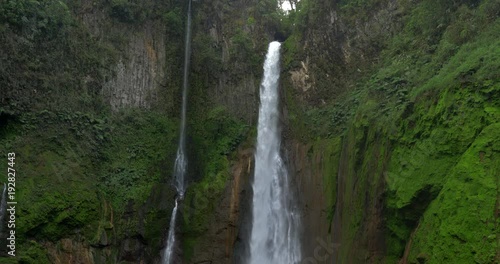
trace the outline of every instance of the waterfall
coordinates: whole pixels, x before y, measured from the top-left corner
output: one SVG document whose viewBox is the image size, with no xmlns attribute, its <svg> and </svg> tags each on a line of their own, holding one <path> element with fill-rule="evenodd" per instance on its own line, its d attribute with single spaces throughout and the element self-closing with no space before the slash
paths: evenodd
<svg viewBox="0 0 500 264">
<path fill-rule="evenodd" d="M 280 154 L 280 133 L 278 125 L 279 118 L 278 101 L 278 86 L 280 70 L 279 66 L 280 42 L 270 42 L 264 65 L 264 75 L 260 89 L 260 106 L 258 124 L 257 149 L 255 156 L 255 172 L 252 186 L 253 190 L 252 227 L 250 242 L 250 249 L 249 264 L 293 264 L 299 262 L 301 256 L 298 232 L 298 214 L 293 202 L 289 184 L 288 173 Z"/>
<path fill-rule="evenodd" d="M 166 264 L 171 264 L 172 262 L 176 239 L 175 238 L 175 227 L 178 208 L 178 202 L 182 200 L 184 196 L 186 188 L 186 181 L 185 176 L 187 169 L 187 158 L 185 154 L 185 137 L 186 123 L 187 101 L 188 78 L 190 58 L 191 26 L 191 0 L 189 0 L 188 7 L 186 27 L 185 46 L 183 78 L 181 121 L 178 147 L 174 167 L 174 186 L 176 189 L 178 196 L 175 200 L 175 205 L 172 212 L 171 217 L 167 239 L 166 247 L 163 253 L 161 263 Z"/>
<path fill-rule="evenodd" d="M 175 206 L 172 212 L 170 223 L 170 226 L 167 239 L 167 245 L 165 249 L 164 255 L 164 259 L 163 263 L 167 264 L 171 263 L 171 262 L 173 255 L 174 248 L 175 242 L 175 228 L 176 218 L 178 207 L 178 199 L 176 199 L 175 202 Z"/>
<path fill-rule="evenodd" d="M 181 116 L 181 122 L 179 140 L 178 148 L 174 168 L 175 186 L 179 195 L 181 200 L 183 198 L 186 187 L 185 175 L 187 167 L 187 159 L 185 155 L 185 133 L 186 123 L 187 101 L 188 80 L 190 57 L 191 28 L 191 0 L 189 0 L 188 9 L 186 28 L 184 61 L 183 80 L 182 105 Z"/>
<path fill-rule="evenodd" d="M 7 185 L 8 184 L 4 183 L 3 191 L 2 192 L 2 196 L 0 202 L 0 235 L 3 231 L 4 225 L 4 220 L 6 212 L 6 204 L 7 206 L 6 195 Z"/>
</svg>

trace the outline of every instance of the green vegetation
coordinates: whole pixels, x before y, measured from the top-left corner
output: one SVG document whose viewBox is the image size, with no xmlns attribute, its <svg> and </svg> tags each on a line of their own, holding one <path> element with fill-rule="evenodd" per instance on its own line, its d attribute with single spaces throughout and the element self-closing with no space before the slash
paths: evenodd
<svg viewBox="0 0 500 264">
<path fill-rule="evenodd" d="M 76 231 L 90 243 L 97 243 L 102 230 L 96 227 L 104 225 L 115 226 L 115 235 L 122 238 L 130 232 L 121 218 L 131 200 L 138 207 L 145 204 L 155 183 L 163 182 L 172 168 L 170 164 L 175 151 L 176 124 L 159 114 L 153 112 L 135 111 L 122 112 L 110 117 L 100 117 L 79 113 L 42 111 L 38 113 L 28 113 L 20 117 L 20 122 L 8 125 L 17 128 L 8 130 L 0 142 L 1 150 L 16 152 L 17 188 L 16 199 L 24 203 L 17 212 L 18 217 L 17 240 L 26 251 L 21 251 L 20 261 L 43 249 L 38 244 L 27 239 L 35 236 L 38 240 L 56 242 L 60 239 L 70 236 Z M 107 211 L 108 207 L 113 209 L 115 221 L 109 219 L 110 212 L 102 214 L 102 210 Z M 155 213 L 156 217 L 165 220 L 166 209 L 162 214 Z M 103 199 L 111 202 L 103 204 Z M 1 168 L 6 169 L 4 163 Z"/>
<path fill-rule="evenodd" d="M 173 191 L 169 186 L 176 143 L 178 121 L 169 118 L 162 106 L 163 100 L 153 109 L 112 111 L 102 95 L 103 86 L 113 75 L 113 67 L 119 56 L 124 56 L 126 38 L 109 23 L 101 24 L 103 31 L 109 30 L 109 34 L 97 36 L 77 17 L 77 13 L 89 6 L 79 1 L 38 1 L 34 0 L 12 1 L 8 0 L 0 2 L 0 47 L 3 51 L 0 55 L 0 83 L 2 87 L 0 113 L 0 149 L 2 153 L 15 152 L 17 177 L 16 199 L 24 204 L 17 211 L 17 239 L 19 254 L 15 259 L 1 258 L 2 263 L 12 260 L 21 263 L 50 263 L 46 242 L 58 247 L 62 238 L 70 238 L 99 249 L 125 239 L 138 237 L 153 247 L 159 247 L 172 205 Z M 125 23 L 142 23 L 149 19 L 163 19 L 173 23 L 178 8 L 166 13 L 169 4 L 153 1 L 147 4 L 124 1 L 94 1 L 90 8 L 100 8 L 113 18 Z M 180 36 L 183 29 L 167 33 Z M 0 180 L 5 183 L 6 175 L 0 175 Z M 175 53 L 177 48 L 173 45 L 170 53 Z M 6 162 L 0 168 L 6 172 Z M 112 254 L 119 254 L 114 248 Z"/>
<path fill-rule="evenodd" d="M 157 1 L 155 0 L 151 1 L 129 0 L 112 0 L 110 1 L 103 1 L 100 3 L 95 2 L 94 5 L 100 5 L 109 12 L 110 17 L 115 19 L 120 22 L 132 25 L 139 25 L 149 20 L 150 21 L 162 17 L 166 19 L 166 22 L 173 22 L 168 20 L 174 13 L 179 14 L 178 10 L 171 10 L 166 13 L 164 11 L 169 9 L 174 5 L 179 4 L 172 1 Z M 169 30 L 182 30 L 182 27 L 177 29 L 176 25 L 168 26 Z"/>
<path fill-rule="evenodd" d="M 38 263 L 43 264 L 47 264 L 51 263 L 45 252 L 45 249 L 40 245 L 33 241 L 29 241 L 27 249 L 22 255 L 19 259 L 19 262 L 11 262 L 14 263 L 33 264 Z M 13 258 L 4 258 L 3 257 L 2 262 L 7 264 L 10 263 L 10 260 L 16 260 Z"/>
<path fill-rule="evenodd" d="M 226 187 L 227 181 L 230 175 L 230 164 L 231 156 L 242 141 L 247 138 L 248 130 L 248 126 L 230 116 L 224 108 L 220 107 L 216 107 L 202 117 L 201 121 L 191 121 L 193 140 L 193 145 L 197 148 L 196 155 L 190 164 L 190 168 L 194 169 L 196 174 L 202 176 L 192 177 L 197 180 L 188 188 L 184 202 L 182 231 L 183 235 L 183 250 L 185 255 L 185 259 L 189 260 L 192 256 L 193 252 L 193 248 L 197 241 L 197 239 L 205 233 L 209 227 L 209 221 L 213 215 Z"/>
<path fill-rule="evenodd" d="M 98 97 L 99 92 L 105 79 L 109 77 L 111 73 L 106 69 L 116 60 L 117 50 L 107 42 L 100 42 L 90 36 L 86 28 L 76 20 L 64 2 L 58 1 L 9 1 L 0 3 L 0 49 L 5 51 L 0 56 L 0 81 L 4 90 L 2 97 L 3 103 L 1 111 L 16 115 L 32 111 L 52 110 L 85 111 L 89 108 L 93 111 L 103 111 L 104 107 Z"/>
<path fill-rule="evenodd" d="M 266 46 L 274 33 L 287 38 L 283 45 L 283 94 L 291 129 L 285 134 L 310 145 L 309 159 L 316 161 L 313 172 L 321 176 L 326 200 L 327 222 L 332 223 L 336 205 L 343 211 L 340 262 L 396 263 L 402 259 L 410 263 L 498 263 L 500 233 L 498 211 L 500 123 L 500 3 L 496 0 L 397 0 L 391 10 L 383 0 L 300 0 L 295 11 L 285 14 L 276 8 L 277 1 L 215 1 L 194 3 L 193 32 L 188 115 L 189 184 L 180 220 L 184 256 L 188 261 L 207 230 L 225 190 L 236 149 L 243 143 L 255 139 L 249 124 L 254 113 L 244 122 L 235 113 L 237 109 L 222 97 L 243 80 L 259 80 Z M 148 258 L 157 257 L 173 204 L 174 191 L 169 185 L 177 142 L 182 71 L 186 1 L 103 0 L 99 1 L 5 0 L 0 2 L 0 149 L 2 153 L 16 152 L 17 198 L 23 204 L 18 211 L 17 241 L 20 255 L 14 259 L 0 258 L 1 263 L 50 263 L 47 242 L 58 248 L 62 238 L 75 239 L 98 250 L 115 243 L 107 254 L 118 255 L 117 241 L 133 238 L 146 245 Z M 127 58 L 125 28 L 149 27 L 155 23 L 165 24 L 165 80 L 151 109 L 123 109 L 112 112 L 102 93 L 104 86 L 114 75 L 113 69 L 119 59 Z M 293 88 L 288 72 L 306 68 L 309 91 Z M 101 36 L 82 16 L 102 11 Z M 366 241 L 384 241 L 383 250 L 368 248 Z M 253 100 L 252 90 L 227 99 Z M 6 171 L 6 163 L 0 163 L 0 170 Z"/>
<path fill-rule="evenodd" d="M 411 249 L 409 260 L 422 258 L 431 263 L 441 263 L 452 260 L 458 263 L 496 263 L 498 251 L 497 238 L 499 234 L 498 225 L 498 216 L 495 212 L 498 208 L 498 180 L 500 160 L 499 156 L 500 150 L 498 142 L 500 142 L 498 131 L 500 124 L 497 119 L 497 123 L 488 126 L 483 129 L 453 167 L 447 174 L 441 191 L 422 217 L 418 231 L 414 239 L 414 245 Z"/>
<path fill-rule="evenodd" d="M 310 155 L 313 160 L 321 160 L 317 167 L 314 168 L 314 172 L 323 177 L 323 190 L 325 194 L 327 203 L 325 208 L 328 212 L 328 217 L 327 221 L 331 224 L 335 211 L 337 195 L 337 176 L 339 168 L 340 156 L 342 148 L 341 144 L 342 140 L 339 136 L 338 138 L 326 139 L 322 139 L 315 142 L 314 143 L 310 151 Z"/>
<path fill-rule="evenodd" d="M 495 218 L 498 170 L 495 166 L 499 153 L 495 147 L 500 141 L 492 132 L 499 124 L 500 42 L 498 14 L 500 6 L 497 1 L 400 1 L 403 25 L 399 33 L 383 41 L 375 65 L 357 73 L 346 69 L 334 73 L 360 77 L 356 83 L 347 81 L 342 85 L 352 87 L 346 90 L 330 83 L 330 91 L 310 95 L 314 98 L 304 99 L 300 91 L 292 90 L 290 83 L 285 83 L 288 93 L 287 102 L 295 136 L 306 142 L 323 142 L 343 136 L 344 149 L 349 157 L 348 169 L 344 174 L 346 193 L 341 194 L 349 203 L 343 208 L 351 213 L 343 218 L 343 245 L 340 255 L 341 260 L 351 260 L 354 253 L 363 264 L 373 253 L 352 251 L 360 246 L 357 241 L 371 240 L 365 226 L 380 220 L 366 215 L 380 206 L 379 199 L 384 196 L 383 212 L 387 249 L 383 256 L 377 256 L 376 263 L 395 263 L 404 257 L 405 247 L 414 233 L 407 259 L 408 263 L 493 263 L 498 260 L 498 225 Z M 297 27 L 285 44 L 285 66 L 289 71 L 301 67 L 297 60 L 309 53 L 300 48 L 308 29 Z M 384 1 L 340 1 L 339 17 L 349 20 L 369 21 L 370 9 L 381 5 Z M 302 0 L 306 11 L 298 10 L 294 18 L 303 17 L 309 17 L 321 11 L 310 1 Z M 328 87 L 325 78 L 314 78 L 317 87 Z M 307 105 L 307 99 L 317 103 L 315 96 L 325 99 L 326 103 Z M 336 144 L 326 143 L 326 148 L 336 148 Z"/>
<path fill-rule="evenodd" d="M 173 163 L 168 161 L 175 159 L 172 154 L 176 152 L 177 124 L 157 113 L 152 112 L 130 111 L 113 116 L 113 141 L 105 145 L 105 149 L 101 159 L 109 164 L 100 170 L 99 181 L 104 192 L 112 203 L 114 208 L 125 208 L 126 202 L 130 200 L 134 200 L 139 203 L 145 203 L 153 184 L 163 181 L 161 170 L 169 172 L 173 170 Z"/>
</svg>

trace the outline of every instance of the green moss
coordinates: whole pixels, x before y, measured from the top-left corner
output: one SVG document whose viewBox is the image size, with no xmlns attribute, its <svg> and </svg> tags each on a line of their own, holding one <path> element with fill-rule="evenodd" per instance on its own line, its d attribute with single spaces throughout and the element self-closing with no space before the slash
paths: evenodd
<svg viewBox="0 0 500 264">
<path fill-rule="evenodd" d="M 500 142 L 498 131 L 500 123 L 486 126 L 460 158 L 457 164 L 451 169 L 440 193 L 423 216 L 411 249 L 410 259 L 414 260 L 420 255 L 428 256 L 428 263 L 442 263 L 452 260 L 457 263 L 494 263 L 497 249 L 496 238 L 498 234 L 497 221 L 495 217 L 496 203 L 498 199 L 498 168 L 500 153 L 497 146 Z"/>
<path fill-rule="evenodd" d="M 354 259 L 360 263 L 366 262 L 371 253 L 364 247 L 363 242 L 372 239 L 374 235 L 373 231 L 370 227 L 370 223 L 380 221 L 377 210 L 380 210 L 384 184 L 384 175 L 390 154 L 389 141 L 383 136 L 387 131 L 373 120 L 368 120 L 366 116 L 358 116 L 355 121 L 348 130 L 347 134 L 342 143 L 342 159 L 339 169 L 339 185 L 337 191 L 341 201 L 339 207 L 341 211 L 342 243 L 339 254 L 340 259 L 347 262 Z"/>
<path fill-rule="evenodd" d="M 226 186 L 230 171 L 230 164 L 229 160 L 240 143 L 245 139 L 248 132 L 248 127 L 241 122 L 231 117 L 223 107 L 217 107 L 201 116 L 204 121 L 193 124 L 193 134 L 194 144 L 197 149 L 196 163 L 190 167 L 196 169 L 198 176 L 195 182 L 190 185 L 187 191 L 182 211 L 182 217 L 183 246 L 184 258 L 188 260 L 192 257 L 193 251 L 199 237 L 203 235 L 209 228 L 208 224 L 213 214 Z"/>
<path fill-rule="evenodd" d="M 296 68 L 301 66 L 297 60 L 297 58 L 300 58 L 300 40 L 302 37 L 298 34 L 300 33 L 295 33 L 290 36 L 283 44 L 283 52 L 282 59 L 285 71 L 286 70 Z"/>
<path fill-rule="evenodd" d="M 401 259 L 413 232 L 415 236 L 408 263 L 417 263 L 426 259 L 430 263 L 493 263 L 497 249 L 494 213 L 495 194 L 493 180 L 497 173 L 486 157 L 497 155 L 491 146 L 497 145 L 497 138 L 490 133 L 499 121 L 500 99 L 498 95 L 500 78 L 499 21 L 491 16 L 486 7 L 498 10 L 493 1 L 442 1 L 400 2 L 405 27 L 392 38 L 386 40 L 387 48 L 381 52 L 380 62 L 373 71 L 358 80 L 357 88 L 334 98 L 338 101 L 308 108 L 302 105 L 304 95 L 292 90 L 291 85 L 285 82 L 287 93 L 286 101 L 294 136 L 306 142 L 319 142 L 316 138 L 334 138 L 338 135 L 344 135 L 342 146 L 345 159 L 339 168 L 342 178 L 338 192 L 342 197 L 342 244 L 339 258 L 346 262 L 355 260 L 360 263 L 373 262 L 392 263 Z M 369 252 L 363 243 L 375 239 L 366 228 L 374 223 L 380 223 L 385 229 L 385 253 Z M 346 21 L 352 7 L 365 7 L 378 1 L 352 1 L 345 4 L 339 14 Z M 285 48 L 293 55 L 301 44 L 298 40 L 290 37 Z M 285 55 L 286 65 L 293 65 L 294 59 Z M 481 142 L 486 146 L 484 151 L 474 147 Z M 317 83 L 318 87 L 332 85 L 329 83 Z M 373 253 L 378 256 L 378 260 L 371 259 Z M 331 192 L 333 187 L 329 186 L 326 192 Z M 318 78 L 315 82 L 327 82 Z M 485 203 L 484 211 L 479 204 Z M 491 158 L 492 165 L 497 159 Z"/>
<path fill-rule="evenodd" d="M 355 108 L 357 105 L 357 100 L 351 97 L 345 101 L 341 100 L 338 102 L 323 107 L 307 109 L 304 114 L 304 122 L 308 128 L 306 134 L 310 137 L 319 136 L 327 138 L 344 134 L 347 128 L 349 119 L 353 117 Z M 370 105 L 368 102 L 365 107 Z"/>
<path fill-rule="evenodd" d="M 12 256 L 0 257 L 0 262 L 4 264 L 14 264 L 18 263 L 27 264 L 48 264 L 52 263 L 49 258 L 49 255 L 46 249 L 38 242 L 31 240 L 20 243 L 16 240 L 16 248 L 15 255 L 17 256 Z M 2 247 L 6 245 L 2 243 Z"/>
<path fill-rule="evenodd" d="M 133 111 L 121 112 L 109 117 L 95 116 L 89 113 L 44 111 L 37 113 L 27 113 L 12 121 L 17 135 L 0 139 L 0 145 L 4 152 L 16 152 L 17 183 L 16 200 L 23 201 L 17 212 L 17 242 L 22 246 L 30 243 L 27 238 L 54 242 L 62 238 L 71 238 L 76 234 L 91 244 L 99 244 L 102 234 L 106 233 L 108 240 L 122 239 L 139 231 L 139 215 L 123 217 L 125 210 L 137 210 L 144 205 L 152 192 L 153 186 L 159 183 L 166 185 L 165 180 L 172 168 L 163 164 L 167 164 L 166 160 L 172 160 L 175 153 L 177 125 L 161 114 L 150 111 Z M 159 246 L 165 223 L 169 223 L 167 212 L 170 208 L 145 210 L 146 238 L 148 244 Z M 39 251 L 33 250 L 20 257 L 27 263 L 43 263 L 34 261 L 32 255 Z M 161 203 L 162 197 L 156 197 L 150 201 L 158 207 Z"/>
<path fill-rule="evenodd" d="M 152 249 L 156 249 L 160 248 L 163 244 L 162 235 L 166 234 L 166 228 L 168 228 L 168 223 L 170 222 L 171 212 L 170 206 L 174 207 L 173 206 L 173 200 L 168 209 L 162 210 L 156 208 L 149 210 L 145 218 L 145 232 L 144 237 Z"/>
<path fill-rule="evenodd" d="M 189 187 L 184 201 L 182 230 L 183 234 L 183 246 L 184 258 L 189 260 L 193 255 L 195 246 L 198 238 L 204 235 L 207 231 L 209 227 L 209 221 L 216 209 L 217 201 L 220 200 L 226 185 L 229 175 L 229 164 L 226 158 L 221 158 L 225 160 L 225 165 L 219 168 L 220 172 L 215 175 L 206 175 L 202 181 L 196 183 Z M 218 162 L 222 161 L 213 161 Z"/>
<path fill-rule="evenodd" d="M 106 198 L 112 201 L 113 208 L 120 210 L 124 209 L 129 200 L 133 200 L 139 204 L 145 203 L 150 193 L 152 186 L 162 180 L 161 168 L 168 172 L 173 170 L 173 166 L 169 160 L 173 160 L 176 147 L 177 125 L 160 113 L 141 111 L 129 111 L 116 114 L 111 121 L 112 130 L 111 139 L 104 145 L 102 158 L 106 163 L 101 169 L 98 175 L 99 184 Z"/>
<path fill-rule="evenodd" d="M 41 238 L 51 240 L 56 240 L 68 234 L 70 230 L 92 224 L 97 217 L 96 194 L 94 184 L 90 178 L 90 173 L 86 171 L 90 163 L 90 159 L 80 158 L 84 153 L 80 149 L 70 148 L 66 145 L 67 149 L 56 152 L 50 149 L 56 148 L 55 144 L 46 148 L 47 141 L 36 141 L 33 137 L 34 131 L 24 137 L 18 137 L 10 143 L 9 151 L 16 152 L 16 169 L 18 173 L 16 179 L 17 185 L 16 200 L 23 201 L 24 206 L 17 210 L 19 238 L 21 243 L 28 236 L 36 234 Z M 68 142 L 72 142 L 71 138 L 67 138 Z"/>
<path fill-rule="evenodd" d="M 443 67 L 435 76 L 415 89 L 413 102 L 403 111 L 399 129 L 398 143 L 394 149 L 386 179 L 391 195 L 388 196 L 387 205 L 390 217 L 387 224 L 390 234 L 391 254 L 400 255 L 411 232 L 417 226 L 429 203 L 445 191 L 444 186 L 455 176 L 449 173 L 485 127 L 499 120 L 496 112 L 499 105 L 498 98 L 490 94 L 498 88 L 494 85 L 499 78 L 492 71 L 484 71 L 498 65 L 496 61 L 500 56 L 497 39 L 491 38 L 491 30 L 497 28 L 499 24 L 494 24 L 483 33 L 475 41 L 463 46 Z M 490 59 L 481 61 L 482 57 Z"/>
<path fill-rule="evenodd" d="M 312 156 L 313 160 L 320 159 L 319 167 L 312 169 L 317 173 L 323 176 L 323 191 L 325 195 L 326 202 L 326 206 L 325 210 L 328 212 L 327 221 L 330 222 L 333 220 L 337 196 L 337 176 L 339 164 L 341 148 L 341 137 L 337 137 L 332 139 L 320 139 L 313 143 L 312 150 Z"/>
<path fill-rule="evenodd" d="M 500 22 L 495 22 L 489 27 L 474 41 L 462 45 L 456 54 L 450 58 L 448 62 L 444 64 L 439 73 L 418 89 L 414 89 L 413 94 L 414 98 L 417 94 L 421 94 L 427 90 L 434 89 L 441 89 L 457 82 L 467 83 L 473 80 L 478 80 L 485 81 L 499 78 L 498 73 L 500 62 L 500 58 L 498 57 L 500 40 L 494 36 L 498 36 L 498 31 L 500 28 Z"/>
<path fill-rule="evenodd" d="M 37 243 L 34 241 L 28 241 L 28 242 L 22 245 L 24 249 L 19 251 L 18 262 L 18 263 L 27 264 L 47 264 L 51 263 L 48 256 L 46 249 L 41 245 Z"/>
</svg>

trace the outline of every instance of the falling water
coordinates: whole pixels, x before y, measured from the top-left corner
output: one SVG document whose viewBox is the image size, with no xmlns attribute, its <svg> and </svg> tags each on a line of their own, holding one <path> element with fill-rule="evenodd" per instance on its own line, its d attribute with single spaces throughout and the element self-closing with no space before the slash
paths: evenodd
<svg viewBox="0 0 500 264">
<path fill-rule="evenodd" d="M 4 185 L 1 199 L 0 204 L 0 235 L 3 231 L 4 223 L 4 220 L 6 212 L 6 194 L 7 184 L 4 183 Z"/>
<path fill-rule="evenodd" d="M 249 264 L 291 264 L 298 263 L 301 256 L 298 235 L 298 215 L 293 204 L 289 186 L 288 174 L 280 154 L 280 134 L 278 126 L 279 114 L 278 105 L 279 58 L 280 42 L 271 42 L 269 48 L 264 65 L 264 75 L 260 90 L 260 106 L 258 124 L 257 148 L 255 156 L 255 172 L 253 186 L 253 206 L 252 211 L 253 217 L 250 250 Z"/>
<path fill-rule="evenodd" d="M 175 226 L 178 207 L 178 202 L 183 199 L 186 188 L 186 183 L 185 176 L 187 168 L 187 158 L 185 154 L 185 134 L 186 122 L 187 100 L 188 76 L 190 57 L 191 27 L 191 0 L 189 0 L 186 26 L 185 47 L 185 51 L 183 79 L 182 105 L 181 116 L 181 121 L 179 141 L 176 158 L 174 166 L 174 185 L 179 196 L 175 200 L 175 206 L 172 211 L 167 240 L 167 244 L 163 253 L 162 260 L 162 264 L 171 264 L 172 262 L 176 239 L 175 238 Z"/>
<path fill-rule="evenodd" d="M 185 135 L 186 121 L 187 101 L 188 79 L 188 74 L 190 58 L 191 24 L 191 0 L 190 0 L 188 6 L 188 11 L 186 27 L 185 50 L 183 80 L 182 106 L 181 117 L 181 121 L 179 141 L 177 153 L 174 168 L 175 183 L 174 183 L 181 200 L 183 198 L 186 187 L 185 180 L 185 175 L 187 167 L 187 159 L 185 155 Z"/>
<path fill-rule="evenodd" d="M 175 243 L 175 228 L 176 218 L 178 207 L 178 201 L 176 198 L 175 202 L 175 206 L 172 212 L 170 223 L 170 226 L 167 239 L 168 242 L 164 253 L 164 259 L 163 263 L 168 264 L 170 263 L 173 256 L 174 247 Z"/>
</svg>

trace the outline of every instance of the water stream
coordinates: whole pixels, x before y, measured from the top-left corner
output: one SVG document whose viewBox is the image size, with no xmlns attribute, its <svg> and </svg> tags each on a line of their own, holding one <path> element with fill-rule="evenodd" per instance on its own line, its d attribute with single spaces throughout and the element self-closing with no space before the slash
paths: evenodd
<svg viewBox="0 0 500 264">
<path fill-rule="evenodd" d="M 161 264 L 171 264 L 174 254 L 176 240 L 175 235 L 175 229 L 178 207 L 178 203 L 183 199 L 186 188 L 186 181 L 185 176 L 186 174 L 188 161 L 185 152 L 185 138 L 186 122 L 187 102 L 188 80 L 190 57 L 191 31 L 191 0 L 189 0 L 186 26 L 185 47 L 185 51 L 183 79 L 182 101 L 181 120 L 179 140 L 176 158 L 174 166 L 174 186 L 176 189 L 178 195 L 175 201 L 175 205 L 172 212 L 171 217 L 165 250 L 162 255 Z"/>
<path fill-rule="evenodd" d="M 171 263 L 172 261 L 174 250 L 174 246 L 176 241 L 175 236 L 175 229 L 176 219 L 178 208 L 178 199 L 176 199 L 174 209 L 173 209 L 170 222 L 170 226 L 167 238 L 167 245 L 165 249 L 164 256 L 162 263 L 167 264 Z"/>
<path fill-rule="evenodd" d="M 190 58 L 191 30 L 191 0 L 190 0 L 188 6 L 188 10 L 186 26 L 185 47 L 183 77 L 182 103 L 180 133 L 177 154 L 174 167 L 175 186 L 179 195 L 180 199 L 182 199 L 184 195 L 186 187 L 186 181 L 185 176 L 187 168 L 187 159 L 185 153 L 185 139 L 186 121 L 187 103 L 188 81 Z"/>
</svg>

